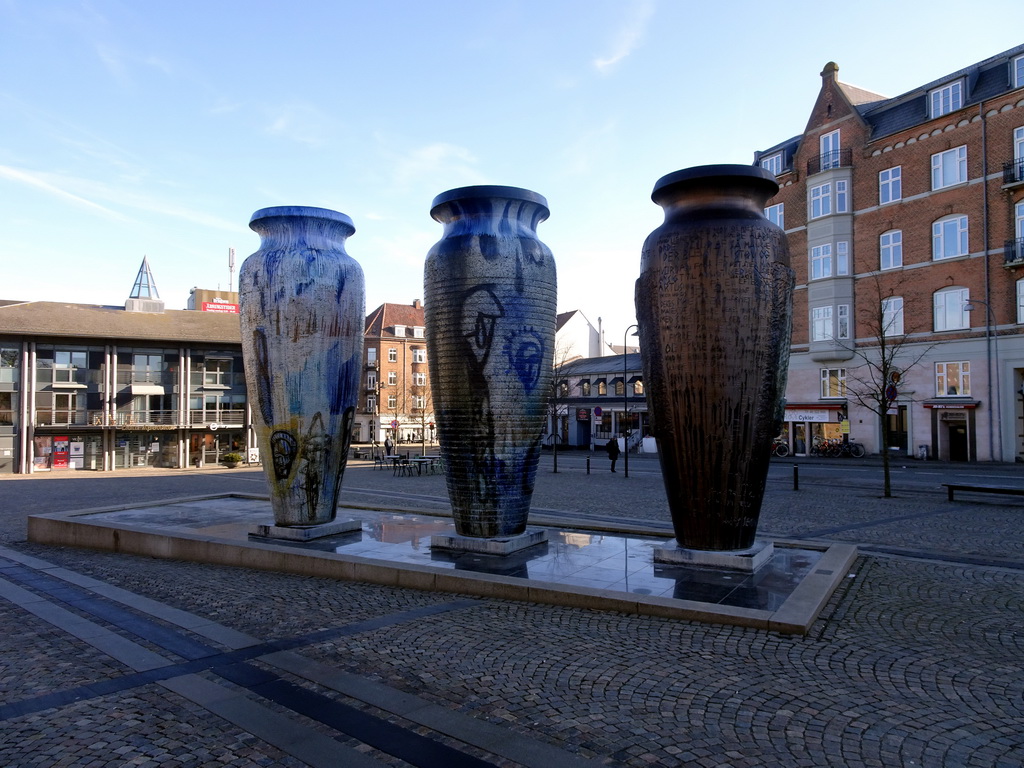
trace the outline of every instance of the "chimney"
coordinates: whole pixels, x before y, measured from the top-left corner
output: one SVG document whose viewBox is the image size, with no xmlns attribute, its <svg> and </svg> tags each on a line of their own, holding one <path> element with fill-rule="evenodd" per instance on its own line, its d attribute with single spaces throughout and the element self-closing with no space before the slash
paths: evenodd
<svg viewBox="0 0 1024 768">
<path fill-rule="evenodd" d="M 422 303 L 420 299 L 415 299 L 412 304 L 413 308 L 416 309 L 421 309 L 422 307 Z"/>
</svg>

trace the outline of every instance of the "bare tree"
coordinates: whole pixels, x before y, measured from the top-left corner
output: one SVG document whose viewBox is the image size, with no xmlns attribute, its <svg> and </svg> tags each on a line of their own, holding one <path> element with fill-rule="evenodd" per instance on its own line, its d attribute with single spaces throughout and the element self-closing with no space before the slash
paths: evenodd
<svg viewBox="0 0 1024 768">
<path fill-rule="evenodd" d="M 568 411 L 567 401 L 570 393 L 568 379 L 564 372 L 567 363 L 579 357 L 572 354 L 572 345 L 562 345 L 555 349 L 554 360 L 554 372 L 548 404 L 549 416 L 552 429 L 550 436 L 552 440 L 553 472 L 558 473 L 557 462 L 558 448 L 561 440 L 560 423 L 561 416 Z"/>
<path fill-rule="evenodd" d="M 864 332 L 859 343 L 847 347 L 862 363 L 847 370 L 847 395 L 860 405 L 878 416 L 881 424 L 881 451 L 883 467 L 883 494 L 885 498 L 892 498 L 890 455 L 889 445 L 891 438 L 888 416 L 890 408 L 898 401 L 900 384 L 904 380 L 906 372 L 921 362 L 933 347 L 911 338 L 926 329 L 905 327 L 903 307 L 905 300 L 923 301 L 927 298 L 918 291 L 910 288 L 905 273 L 900 273 L 897 279 L 884 279 L 878 274 L 858 282 L 858 288 L 867 287 L 867 295 L 859 303 L 858 324 Z M 929 313 L 910 313 L 910 316 L 927 317 Z"/>
<path fill-rule="evenodd" d="M 418 425 L 421 437 L 421 455 L 426 455 L 426 440 L 427 430 L 433 428 L 433 407 L 431 390 L 429 385 L 415 385 L 411 386 L 411 393 L 413 405 L 412 414 L 414 422 Z"/>
</svg>

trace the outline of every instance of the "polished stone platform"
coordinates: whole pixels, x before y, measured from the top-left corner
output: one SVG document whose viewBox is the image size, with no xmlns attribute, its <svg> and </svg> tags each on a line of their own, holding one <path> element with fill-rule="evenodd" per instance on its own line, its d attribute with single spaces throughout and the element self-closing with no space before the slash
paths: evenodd
<svg viewBox="0 0 1024 768">
<path fill-rule="evenodd" d="M 29 539 L 36 543 L 84 547 L 167 558 L 232 565 L 413 588 L 746 626 L 788 633 L 805 633 L 856 558 L 855 546 L 790 546 L 777 540 L 770 561 L 753 573 L 654 562 L 654 548 L 664 545 L 664 536 L 599 532 L 531 524 L 531 528 L 543 528 L 548 541 L 505 556 L 430 548 L 431 537 L 455 535 L 451 517 L 340 506 L 337 517 L 362 519 L 361 529 L 306 541 L 275 540 L 249 535 L 253 527 L 273 522 L 268 498 L 261 496 L 227 494 L 171 500 L 162 503 L 32 515 L 28 521 Z"/>
</svg>

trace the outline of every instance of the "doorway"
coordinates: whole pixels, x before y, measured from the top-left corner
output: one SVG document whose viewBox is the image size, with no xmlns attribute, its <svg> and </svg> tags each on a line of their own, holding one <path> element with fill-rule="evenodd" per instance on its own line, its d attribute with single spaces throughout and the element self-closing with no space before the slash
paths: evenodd
<svg viewBox="0 0 1024 768">
<path fill-rule="evenodd" d="M 967 427 L 965 423 L 952 422 L 948 424 L 949 461 L 961 461 L 965 462 L 969 460 L 969 451 Z"/>
</svg>

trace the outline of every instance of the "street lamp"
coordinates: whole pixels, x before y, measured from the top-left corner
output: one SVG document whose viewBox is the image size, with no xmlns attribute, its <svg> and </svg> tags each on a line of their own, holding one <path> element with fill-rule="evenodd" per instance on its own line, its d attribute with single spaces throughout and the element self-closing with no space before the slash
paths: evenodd
<svg viewBox="0 0 1024 768">
<path fill-rule="evenodd" d="M 627 379 L 627 341 L 630 329 L 637 329 L 635 335 L 639 335 L 639 328 L 638 324 L 633 324 L 628 326 L 624 333 L 623 354 L 623 389 L 624 409 L 623 416 L 626 421 L 626 426 L 624 430 L 624 478 L 629 478 L 629 436 L 630 432 L 629 428 L 630 424 L 628 420 L 628 400 Z"/>
<path fill-rule="evenodd" d="M 985 301 L 972 298 L 963 304 L 964 311 L 971 312 L 975 309 L 974 304 L 984 305 L 986 309 L 986 347 L 987 369 L 987 394 L 989 403 L 990 413 L 993 400 L 992 372 L 994 361 L 996 370 L 995 383 L 995 393 L 997 427 L 999 438 L 999 461 L 1003 461 L 1003 421 L 1001 413 L 1002 409 L 998 366 L 999 362 L 998 349 L 998 337 L 992 333 L 992 329 L 995 324 L 991 306 Z M 990 459 L 995 459 L 995 453 L 993 445 L 993 431 L 990 423 L 989 436 Z"/>
</svg>

